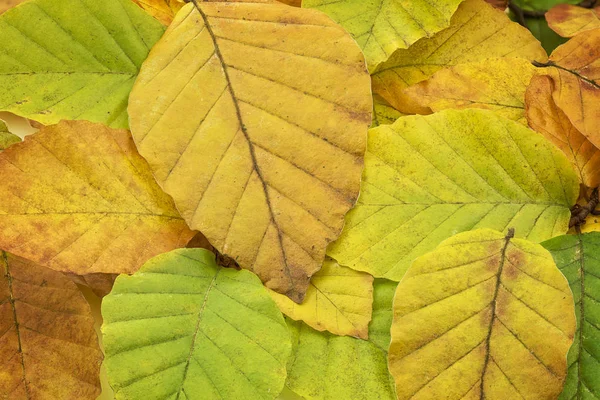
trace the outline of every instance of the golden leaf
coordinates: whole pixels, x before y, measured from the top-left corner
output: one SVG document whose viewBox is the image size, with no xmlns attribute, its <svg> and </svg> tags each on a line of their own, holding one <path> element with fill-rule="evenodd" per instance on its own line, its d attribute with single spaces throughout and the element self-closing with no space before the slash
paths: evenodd
<svg viewBox="0 0 600 400">
<path fill-rule="evenodd" d="M 561 36 L 566 37 L 571 37 L 583 32 L 595 29 L 600 28 L 600 6 L 592 9 L 566 4 L 559 4 L 548 11 L 545 15 L 549 27 Z"/>
<path fill-rule="evenodd" d="M 163 24 L 167 26 L 171 23 L 175 15 L 186 3 L 182 0 L 132 0 L 152 16 Z"/>
</svg>

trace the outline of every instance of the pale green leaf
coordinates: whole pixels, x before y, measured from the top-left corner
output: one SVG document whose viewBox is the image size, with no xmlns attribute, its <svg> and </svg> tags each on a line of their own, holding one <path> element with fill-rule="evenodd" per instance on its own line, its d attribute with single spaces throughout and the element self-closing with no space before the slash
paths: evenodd
<svg viewBox="0 0 600 400">
<path fill-rule="evenodd" d="M 2 48 L 0 55 L 0 110 L 7 111 L 47 124 L 54 124 L 63 119 L 80 119 L 104 123 L 116 128 L 126 128 L 128 124 L 127 107 L 128 97 L 141 65 L 153 44 L 161 37 L 164 27 L 129 0 L 33 0 L 24 3 L 0 16 L 0 41 Z"/>
<path fill-rule="evenodd" d="M 377 127 L 377 126 L 385 124 L 391 124 L 395 122 L 399 117 L 406 115 L 397 110 L 390 105 L 385 99 L 375 93 L 373 96 L 373 117 L 371 128 Z"/>
<path fill-rule="evenodd" d="M 20 142 L 21 138 L 11 133 L 8 128 L 4 122 L 0 120 L 0 151 L 4 150 L 13 144 Z"/>
<path fill-rule="evenodd" d="M 377 279 L 374 281 L 373 300 L 373 308 L 372 319 L 369 325 L 369 340 L 386 352 L 390 343 L 390 328 L 392 321 L 392 305 L 394 296 L 398 283 L 384 279 Z"/>
<path fill-rule="evenodd" d="M 559 399 L 563 400 L 578 399 L 591 399 L 600 398 L 600 251 L 600 233 L 594 232 L 578 235 L 564 235 L 542 243 L 545 248 L 550 251 L 557 265 L 568 280 L 575 299 L 575 307 L 578 327 L 575 336 L 575 341 L 568 354 L 568 373 L 563 391 Z"/>
<path fill-rule="evenodd" d="M 459 232 L 480 228 L 489 228 L 504 231 L 509 227 L 515 228 L 517 237 L 539 242 L 567 232 L 571 207 L 577 199 L 579 188 L 577 176 L 566 157 L 546 139 L 518 123 L 499 116 L 489 110 L 446 110 L 427 116 L 409 116 L 400 118 L 392 125 L 384 125 L 370 130 L 360 197 L 356 206 L 346 217 L 346 225 L 340 238 L 329 247 L 328 253 L 342 265 L 368 272 L 375 276 L 399 281 L 412 261 L 436 247 L 442 241 Z"/>
<path fill-rule="evenodd" d="M 259 279 L 249 271 L 223 268 L 216 265 L 214 254 L 204 249 L 182 249 L 160 255 L 150 260 L 133 276 L 122 275 L 117 278 L 112 293 L 104 298 L 102 306 L 104 342 L 108 377 L 118 399 L 138 400 L 171 399 L 228 399 L 275 399 L 282 390 L 286 376 L 285 366 L 291 351 L 290 338 L 282 315 Z"/>
<path fill-rule="evenodd" d="M 302 7 L 319 9 L 327 14 L 334 20 L 342 25 L 356 40 L 363 50 L 370 70 L 388 59 L 393 52 L 398 49 L 405 49 L 421 38 L 430 36 L 449 26 L 451 17 L 463 0 L 408 0 L 303 0 Z"/>
</svg>

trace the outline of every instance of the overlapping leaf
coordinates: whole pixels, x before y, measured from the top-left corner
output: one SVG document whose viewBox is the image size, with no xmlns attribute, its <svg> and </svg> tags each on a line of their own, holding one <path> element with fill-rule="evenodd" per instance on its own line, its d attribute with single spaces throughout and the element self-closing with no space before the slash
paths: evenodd
<svg viewBox="0 0 600 400">
<path fill-rule="evenodd" d="M 526 93 L 527 113 L 528 122 L 531 127 L 542 134 L 559 148 L 560 148 L 574 166 L 579 176 L 580 181 L 589 187 L 597 187 L 600 183 L 600 150 L 593 145 L 589 140 L 576 129 L 561 109 L 557 107 L 552 97 L 552 93 L 555 85 L 549 76 L 535 76 L 531 81 Z"/>
<path fill-rule="evenodd" d="M 566 4 L 560 4 L 548 11 L 545 15 L 548 24 L 555 32 L 564 37 L 571 37 L 583 32 L 595 29 L 600 28 L 600 6 L 592 9 Z"/>
<path fill-rule="evenodd" d="M 540 17 L 532 17 L 528 18 L 524 18 L 525 25 L 537 40 L 538 39 L 542 45 L 545 51 L 549 54 L 556 49 L 556 47 L 565 43 L 567 39 L 560 36 L 550 28 L 546 20 Z"/>
<path fill-rule="evenodd" d="M 61 274 L 6 253 L 0 253 L 0 365 L 0 397 L 4 399 L 95 399 L 100 393 L 100 365 L 102 357 L 94 327 L 94 321 L 88 304 L 75 284 Z"/>
<path fill-rule="evenodd" d="M 295 320 L 301 320 L 316 330 L 321 331 L 326 330 L 337 335 L 348 335 L 368 339 L 368 327 L 371 320 L 373 301 L 373 277 L 367 274 L 355 271 L 338 265 L 334 260 L 326 259 L 320 271 L 312 277 L 303 304 L 297 304 L 285 296 L 271 291 L 271 295 L 283 313 Z"/>
<path fill-rule="evenodd" d="M 467 108 L 479 108 L 492 110 L 498 114 L 517 121 L 526 125 L 524 97 L 528 84 L 535 72 L 535 68 L 528 60 L 517 58 L 495 58 L 478 62 L 461 64 L 437 71 L 432 77 L 409 88 L 405 92 L 422 106 L 431 108 L 434 112 L 450 108 L 462 109 Z"/>
<path fill-rule="evenodd" d="M 375 94 L 373 97 L 373 120 L 371 126 L 373 128 L 383 124 L 392 124 L 395 120 L 404 115 L 397 110 L 392 107 L 387 101 L 380 96 Z"/>
<path fill-rule="evenodd" d="M 581 0 L 512 0 L 512 3 L 516 6 L 524 10 L 529 11 L 537 11 L 544 12 L 562 3 L 571 4 L 576 4 L 581 2 Z"/>
<path fill-rule="evenodd" d="M 282 390 L 286 376 L 286 366 L 291 350 L 290 338 L 283 317 L 259 279 L 248 271 L 223 268 L 216 265 L 214 254 L 204 249 L 180 249 L 156 257 L 146 263 L 135 275 L 117 277 L 113 291 L 103 300 L 102 311 L 104 322 L 102 328 L 108 377 L 118 399 L 138 400 L 167 399 L 275 399 Z"/>
<path fill-rule="evenodd" d="M 406 113 L 426 113 L 426 111 L 403 92 L 407 87 L 429 78 L 442 68 L 468 62 L 475 62 L 495 57 L 514 57 L 542 61 L 547 58 L 546 52 L 528 30 L 513 22 L 501 11 L 490 6 L 482 0 L 465 0 L 453 16 L 451 26 L 430 38 L 423 38 L 408 49 L 396 51 L 389 60 L 378 67 L 373 73 L 373 91 L 384 98 L 399 111 Z"/>
<path fill-rule="evenodd" d="M 206 3 L 185 5 L 164 36 L 153 49 L 133 90 L 129 107 L 133 135 L 141 154 L 148 160 L 160 185 L 173 197 L 180 212 L 193 229 L 199 229 L 220 252 L 232 257 L 244 268 L 251 269 L 272 289 L 300 303 L 308 286 L 310 276 L 321 267 L 326 247 L 341 231 L 344 215 L 354 203 L 358 195 L 367 128 L 371 122 L 371 96 L 368 76 L 360 49 L 344 30 L 319 11 L 294 8 L 282 4 Z"/>
<path fill-rule="evenodd" d="M 318 9 L 326 13 L 351 33 L 363 50 L 370 70 L 386 60 L 398 49 L 406 49 L 418 40 L 424 37 L 430 37 L 449 26 L 451 17 L 463 0 L 438 0 L 434 2 L 426 0 L 413 0 L 409 2 L 400 0 L 377 0 L 373 1 L 353 0 L 302 0 L 302 7 Z"/>
<path fill-rule="evenodd" d="M 0 18 L 0 41 L 2 48 L 0 55 L 0 110 L 7 111 L 47 124 L 57 123 L 62 119 L 78 119 L 104 123 L 117 128 L 127 128 L 127 100 L 142 61 L 147 57 L 150 48 L 159 39 L 163 32 L 162 26 L 129 0 L 104 0 L 100 2 L 93 0 L 31 0 L 3 14 Z"/>
<path fill-rule="evenodd" d="M 579 190 L 577 177 L 566 157 L 540 135 L 516 123 L 486 110 L 445 110 L 429 116 L 409 116 L 400 118 L 395 124 L 382 126 L 370 130 L 361 193 L 357 206 L 349 213 L 342 235 L 327 251 L 339 264 L 399 282 L 412 261 L 436 247 L 440 242 L 458 232 L 479 228 L 502 230 L 515 226 L 518 237 L 541 241 L 567 232 L 571 206 L 575 203 Z"/>
<path fill-rule="evenodd" d="M 194 234 L 177 213 L 171 199 L 157 185 L 147 164 L 137 152 L 128 131 L 113 130 L 102 125 L 80 121 L 66 122 L 44 128 L 38 133 L 26 137 L 23 143 L 15 144 L 0 154 L 0 244 L 1 248 L 53 269 L 80 275 L 98 273 L 132 273 L 154 255 L 185 245 Z"/>
<path fill-rule="evenodd" d="M 395 380 L 398 399 L 453 399 L 480 398 L 504 400 L 521 398 L 542 399 L 554 399 L 560 394 L 567 371 L 566 353 L 573 341 L 575 329 L 575 316 L 571 291 L 565 278 L 556 267 L 551 255 L 542 246 L 520 239 L 512 239 L 497 231 L 484 229 L 459 234 L 445 241 L 434 251 L 415 260 L 399 286 L 394 301 L 394 317 L 391 332 L 392 340 L 389 352 L 390 372 Z"/>
<path fill-rule="evenodd" d="M 182 0 L 132 0 L 152 16 L 163 24 L 168 26 L 172 22 L 175 15 L 186 3 Z"/>
<path fill-rule="evenodd" d="M 392 301 L 396 283 L 377 279 L 374 286 L 373 320 L 369 326 L 369 341 L 354 338 L 335 336 L 327 332 L 317 332 L 301 322 L 288 321 L 294 347 L 293 354 L 288 365 L 288 378 L 286 386 L 308 400 L 336 400 L 341 399 L 366 400 L 390 400 L 395 399 L 392 379 L 388 374 L 386 355 L 390 340 L 390 329 L 392 318 Z"/>
<path fill-rule="evenodd" d="M 577 35 L 555 50 L 551 55 L 545 72 L 553 77 L 555 83 L 553 98 L 558 107 L 566 114 L 576 128 L 592 142 L 596 147 L 600 147 L 600 131 L 597 126 L 600 119 L 600 60 L 600 28 Z"/>
<path fill-rule="evenodd" d="M 580 235 L 567 235 L 558 237 L 541 244 L 550 251 L 556 263 L 568 280 L 575 299 L 575 308 L 578 324 L 574 343 L 569 352 L 568 359 L 568 373 L 563 392 L 559 398 L 562 400 L 596 398 L 600 398 L 600 256 L 600 233 L 591 233 Z"/>
<path fill-rule="evenodd" d="M 18 136 L 11 133 L 8 128 L 4 122 L 0 120 L 0 151 L 4 150 L 13 144 L 21 142 L 21 138 Z"/>
</svg>

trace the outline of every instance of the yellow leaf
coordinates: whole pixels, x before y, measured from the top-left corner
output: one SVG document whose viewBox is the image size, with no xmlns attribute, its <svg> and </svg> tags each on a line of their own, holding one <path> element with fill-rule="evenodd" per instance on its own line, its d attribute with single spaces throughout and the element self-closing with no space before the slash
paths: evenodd
<svg viewBox="0 0 600 400">
<path fill-rule="evenodd" d="M 475 62 L 497 57 L 516 57 L 532 60 L 543 61 L 548 57 L 541 45 L 528 30 L 511 21 L 506 14 L 481 0 L 467 0 L 460 5 L 452 20 L 450 27 L 430 38 L 423 38 L 408 49 L 396 51 L 388 61 L 380 65 L 373 74 L 373 91 L 384 98 L 399 111 L 406 113 L 428 113 L 421 106 L 404 93 L 405 88 L 429 78 L 442 68 L 468 62 Z"/>
<path fill-rule="evenodd" d="M 158 182 L 173 198 L 182 215 L 192 228 L 201 231 L 220 252 L 234 258 L 242 267 L 254 271 L 268 287 L 301 303 L 312 275 L 321 267 L 327 245 L 337 237 L 343 225 L 343 218 L 358 196 L 367 129 L 371 122 L 372 105 L 369 78 L 360 49 L 344 30 L 319 11 L 295 8 L 280 4 L 200 3 L 186 5 L 145 62 L 130 98 L 129 110 L 133 136 L 141 153 L 148 161 Z"/>
<path fill-rule="evenodd" d="M 419 39 L 431 36 L 450 25 L 450 20 L 459 5 L 463 0 L 438 0 L 434 2 L 427 0 L 376 0 L 372 1 L 356 0 L 302 0 L 302 7 L 318 9 L 326 13 L 334 20 L 342 25 L 356 40 L 363 50 L 369 67 L 371 71 L 381 63 L 385 61 L 398 49 L 404 49 L 408 48 Z"/>
<path fill-rule="evenodd" d="M 15 256 L 0 251 L 0 337 L 0 399 L 61 399 L 94 400 L 100 393 L 100 364 L 103 357 L 99 347 L 90 307 L 76 285 L 60 273 L 47 269 Z"/>
<path fill-rule="evenodd" d="M 517 58 L 496 58 L 474 63 L 465 63 L 443 69 L 435 73 L 432 77 L 409 88 L 405 92 L 422 106 L 431 108 L 434 112 L 450 108 L 462 109 L 467 108 L 479 108 L 492 110 L 498 114 L 526 125 L 524 97 L 527 86 L 536 69 L 528 60 Z"/>
<path fill-rule="evenodd" d="M 0 119 L 0 152 L 5 149 L 14 144 L 21 142 L 21 138 L 11 133 L 5 123 Z"/>
<path fill-rule="evenodd" d="M 566 37 L 572 37 L 582 32 L 600 28 L 600 6 L 592 9 L 566 4 L 559 4 L 548 11 L 545 15 L 549 27 L 561 36 Z"/>
<path fill-rule="evenodd" d="M 550 253 L 540 245 L 487 229 L 459 234 L 445 241 L 434 251 L 415 260 L 397 290 L 394 302 L 394 317 L 391 331 L 392 341 L 389 352 L 389 369 L 395 380 L 398 399 L 479 399 L 500 400 L 526 398 L 531 399 L 555 399 L 560 394 L 567 371 L 566 355 L 573 341 L 576 324 L 572 293 L 565 278 L 557 268 Z"/>
<path fill-rule="evenodd" d="M 132 0 L 152 16 L 163 24 L 167 26 L 171 23 L 175 15 L 186 3 L 182 0 Z"/>
<path fill-rule="evenodd" d="M 566 157 L 542 136 L 518 123 L 499 116 L 488 110 L 446 110 L 427 116 L 408 116 L 400 118 L 392 125 L 383 125 L 370 130 L 360 197 L 357 204 L 348 214 L 342 236 L 328 248 L 328 254 L 342 265 L 395 281 L 400 280 L 413 260 L 436 247 L 440 242 L 457 233 L 477 228 L 489 228 L 502 231 L 511 226 L 516 228 L 518 236 L 537 242 L 567 233 L 571 208 L 577 199 L 579 186 L 576 174 Z"/>
<path fill-rule="evenodd" d="M 600 147 L 600 130 L 598 126 L 600 119 L 600 28 L 577 35 L 564 44 L 556 48 L 547 64 L 538 64 L 546 67 L 545 72 L 552 77 L 555 83 L 553 94 L 553 98 L 557 106 L 564 112 L 575 127 L 593 143 L 596 147 Z"/>
<path fill-rule="evenodd" d="M 392 107 L 387 101 L 380 96 L 375 94 L 373 97 L 373 119 L 371 127 L 372 128 L 376 127 L 383 124 L 391 124 L 395 122 L 398 118 L 405 115 Z"/>
<path fill-rule="evenodd" d="M 368 338 L 369 323 L 371 320 L 373 300 L 373 276 L 343 267 L 333 260 L 326 259 L 320 271 L 312 277 L 303 304 L 297 304 L 285 296 L 272 291 L 270 293 L 282 312 L 296 321 L 301 320 L 316 330 L 321 331 L 326 330 L 336 335 L 345 335 L 358 337 L 364 339 Z"/>
<path fill-rule="evenodd" d="M 551 77 L 538 75 L 533 78 L 526 94 L 527 112 L 527 118 L 531 128 L 542 134 L 564 152 L 568 159 L 574 166 L 582 183 L 589 187 L 597 187 L 600 183 L 600 150 L 594 146 L 591 142 L 574 127 L 562 110 L 557 107 L 552 97 L 554 86 Z"/>
<path fill-rule="evenodd" d="M 12 146 L 0 154 L 0 174 L 2 181 L 0 188 L 0 248 L 55 270 L 81 275 L 97 273 L 132 273 L 153 256 L 185 245 L 193 235 L 177 212 L 171 200 L 154 181 L 148 165 L 137 152 L 129 133 L 124 130 L 113 130 L 102 125 L 83 121 L 75 122 L 64 121 L 56 125 L 42 128 L 38 133 L 26 137 L 25 141 Z"/>
</svg>

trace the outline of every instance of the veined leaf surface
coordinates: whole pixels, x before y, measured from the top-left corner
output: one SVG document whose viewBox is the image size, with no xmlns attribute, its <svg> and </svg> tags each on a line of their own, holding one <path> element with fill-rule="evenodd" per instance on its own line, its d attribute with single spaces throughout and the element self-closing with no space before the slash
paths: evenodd
<svg viewBox="0 0 600 400">
<path fill-rule="evenodd" d="M 152 256 L 180 247 L 184 247 L 194 234 L 178 214 L 170 197 L 164 193 L 156 183 L 145 160 L 137 153 L 129 132 L 83 121 L 73 122 L 64 121 L 56 125 L 42 128 L 38 133 L 27 136 L 24 142 L 15 144 L 0 154 L 0 244 L 1 248 L 55 270 L 81 275 L 100 273 L 132 273 Z"/>
<path fill-rule="evenodd" d="M 54 124 L 63 119 L 101 122 L 116 128 L 128 127 L 127 104 L 128 97 L 142 62 L 147 56 L 150 49 L 163 33 L 163 26 L 129 0 L 30 0 L 0 16 L 0 42 L 2 46 L 0 57 L 0 110 L 7 111 L 47 124 Z"/>
<path fill-rule="evenodd" d="M 466 0 L 460 6 L 452 18 L 451 26 L 430 38 L 423 38 L 409 48 L 396 51 L 389 60 L 379 66 L 373 73 L 373 91 L 387 100 L 393 107 L 402 112 L 410 114 L 428 112 L 403 92 L 407 87 L 429 78 L 436 72 L 443 68 L 469 62 L 476 62 L 497 57 L 517 57 L 529 60 L 543 61 L 547 59 L 546 52 L 528 30 L 511 21 L 505 13 L 480 0 Z"/>
<path fill-rule="evenodd" d="M 395 122 L 398 118 L 404 115 L 400 112 L 392 107 L 387 101 L 380 96 L 375 94 L 373 97 L 373 120 L 371 126 L 373 128 L 383 124 L 391 124 Z"/>
<path fill-rule="evenodd" d="M 93 400 L 100 394 L 100 364 L 103 358 L 94 327 L 94 321 L 89 305 L 75 284 L 61 274 L 12 255 L 0 251 L 0 365 L 0 397 L 4 399 L 70 399 Z"/>
<path fill-rule="evenodd" d="M 180 249 L 151 258 L 134 276 L 121 275 L 117 278 L 112 293 L 103 299 L 102 310 L 104 321 L 102 328 L 105 349 L 107 374 L 118 399 L 136 400 L 175 399 L 221 400 L 275 399 L 282 390 L 286 377 L 286 366 L 291 350 L 290 336 L 282 315 L 259 279 L 248 271 L 225 268 L 216 265 L 214 254 L 206 249 Z"/>
<path fill-rule="evenodd" d="M 220 252 L 234 258 L 242 267 L 254 271 L 268 287 L 301 303 L 311 277 L 321 267 L 327 245 L 337 237 L 343 225 L 343 218 L 358 196 L 367 128 L 371 122 L 372 102 L 368 75 L 360 49 L 344 30 L 319 11 L 295 8 L 280 4 L 203 2 L 185 5 L 145 62 L 131 96 L 129 109 L 133 135 L 140 152 L 148 161 L 158 182 L 174 199 L 179 211 L 192 228 L 201 231 Z"/>
<path fill-rule="evenodd" d="M 578 179 L 570 163 L 562 153 L 540 135 L 515 122 L 499 116 L 488 110 L 446 110 L 427 116 L 408 116 L 400 118 L 392 125 L 384 125 L 370 130 L 361 195 L 357 205 L 347 216 L 343 233 L 327 252 L 342 265 L 370 273 L 375 276 L 399 281 L 413 260 L 433 249 L 442 241 L 459 232 L 480 228 L 490 228 L 502 231 L 514 226 L 517 236 L 539 242 L 567 232 L 571 207 L 576 201 L 579 191 Z"/>
<path fill-rule="evenodd" d="M 548 11 L 545 15 L 549 27 L 561 36 L 566 37 L 572 37 L 582 32 L 600 28 L 600 6 L 592 9 L 566 4 L 559 4 Z"/>
<path fill-rule="evenodd" d="M 571 291 L 565 278 L 558 269 L 549 252 L 539 245 L 492 230 L 484 229 L 459 234 L 441 243 L 437 249 L 415 260 L 398 287 L 394 301 L 394 317 L 391 330 L 392 340 L 389 352 L 390 372 L 395 380 L 398 399 L 470 399 L 480 398 L 499 400 L 525 398 L 532 399 L 555 399 L 561 391 L 567 371 L 566 354 L 573 341 L 576 323 Z"/>
</svg>

